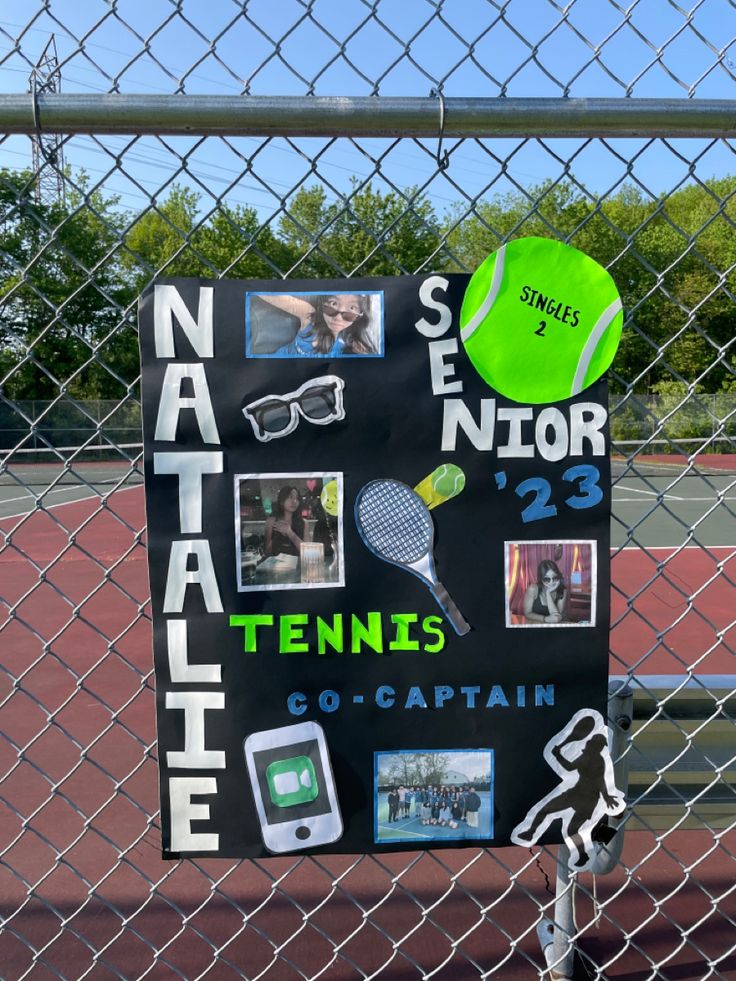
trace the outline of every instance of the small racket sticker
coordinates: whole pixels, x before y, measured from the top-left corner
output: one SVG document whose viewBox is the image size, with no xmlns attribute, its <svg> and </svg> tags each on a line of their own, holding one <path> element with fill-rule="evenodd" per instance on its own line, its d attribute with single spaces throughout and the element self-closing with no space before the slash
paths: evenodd
<svg viewBox="0 0 736 981">
<path fill-rule="evenodd" d="M 355 505 L 356 526 L 366 547 L 378 558 L 411 572 L 426 584 L 458 635 L 465 635 L 471 628 L 437 577 L 434 566 L 433 548 L 434 542 L 434 527 L 428 507 L 416 491 L 400 481 L 389 479 L 378 479 L 368 483 L 358 493 Z"/>
</svg>

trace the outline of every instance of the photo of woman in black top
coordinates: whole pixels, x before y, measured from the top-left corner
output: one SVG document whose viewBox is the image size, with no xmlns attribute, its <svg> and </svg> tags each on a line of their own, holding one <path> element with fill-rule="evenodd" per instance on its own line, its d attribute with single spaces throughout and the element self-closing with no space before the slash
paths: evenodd
<svg viewBox="0 0 736 981">
<path fill-rule="evenodd" d="M 274 514 L 266 520 L 265 529 L 265 556 L 272 556 L 280 554 L 299 555 L 299 548 L 305 537 L 305 527 L 303 518 L 299 512 L 302 499 L 299 491 L 295 486 L 286 485 L 280 489 L 277 497 Z"/>
<path fill-rule="evenodd" d="M 555 624 L 563 621 L 567 599 L 567 589 L 559 568 L 553 560 L 545 559 L 539 563 L 536 582 L 528 585 L 524 598 L 523 607 L 524 616 L 528 622 L 543 624 Z"/>
</svg>

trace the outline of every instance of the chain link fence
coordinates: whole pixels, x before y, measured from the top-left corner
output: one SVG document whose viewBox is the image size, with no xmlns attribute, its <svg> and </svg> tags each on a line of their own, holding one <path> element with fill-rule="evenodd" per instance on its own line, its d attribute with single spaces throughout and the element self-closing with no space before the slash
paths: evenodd
<svg viewBox="0 0 736 981">
<path fill-rule="evenodd" d="M 560 112 L 570 97 L 706 99 L 734 97 L 734 6 L 703 0 L 689 8 L 672 3 L 438 2 L 180 2 L 70 4 L 53 0 L 7 6 L 0 14 L 0 90 L 31 93 L 27 128 L 0 141 L 0 488 L 0 852 L 0 974 L 6 978 L 387 978 L 536 978 L 548 970 L 536 929 L 554 915 L 556 849 L 469 850 L 254 861 L 160 860 L 153 675 L 140 460 L 135 299 L 155 274 L 282 278 L 469 270 L 509 236 L 539 234 L 568 241 L 606 264 L 619 285 L 627 318 L 623 345 L 610 377 L 615 444 L 612 673 L 634 689 L 634 714 L 626 749 L 630 810 L 623 850 L 606 877 L 576 876 L 570 943 L 578 946 L 580 977 L 641 979 L 730 978 L 736 974 L 734 691 L 734 364 L 736 260 L 734 144 L 699 132 L 620 139 L 599 135 L 448 138 L 439 129 L 440 98 L 467 97 L 558 97 Z M 438 135 L 335 136 L 59 135 L 44 126 L 44 97 L 54 93 L 427 96 L 432 87 L 438 108 Z M 625 130 L 627 105 L 615 110 Z"/>
<path fill-rule="evenodd" d="M 127 444 L 141 446 L 142 434 L 140 404 L 132 399 L 123 401 L 96 399 L 70 400 L 62 397 L 54 400 L 17 400 L 0 404 L 0 450 L 11 450 L 24 441 L 30 428 L 33 432 L 32 446 L 26 445 L 28 450 L 39 449 L 34 459 L 43 460 L 43 450 L 57 449 L 68 454 L 84 444 L 89 451 L 103 446 L 112 458 L 118 448 Z M 628 398 L 613 396 L 610 402 L 612 438 L 618 451 L 631 444 L 641 453 L 657 451 L 657 447 L 676 448 L 678 443 L 707 444 L 711 452 L 729 454 L 736 431 L 736 393 L 726 392 L 688 394 L 686 388 L 679 386 L 669 395 L 638 395 Z"/>
</svg>

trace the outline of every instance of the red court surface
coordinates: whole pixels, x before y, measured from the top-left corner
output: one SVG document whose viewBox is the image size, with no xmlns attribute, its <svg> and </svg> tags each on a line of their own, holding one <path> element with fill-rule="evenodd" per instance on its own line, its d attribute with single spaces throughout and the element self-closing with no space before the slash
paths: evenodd
<svg viewBox="0 0 736 981">
<path fill-rule="evenodd" d="M 524 849 L 465 850 L 358 858 L 275 859 L 259 862 L 162 862 L 157 820 L 154 704 L 142 488 L 116 492 L 98 514 L 99 498 L 0 522 L 9 541 L 0 555 L 0 648 L 6 672 L 0 673 L 0 768 L 9 773 L 0 790 L 0 907 L 7 924 L 0 936 L 0 976 L 15 980 L 31 968 L 31 978 L 138 978 L 228 978 L 261 976 L 276 981 L 319 975 L 325 981 L 346 981 L 376 972 L 389 981 L 417 978 L 443 964 L 436 977 L 471 981 L 487 970 L 491 979 L 537 979 L 543 964 L 534 929 L 540 905 L 550 902 L 542 873 Z M 736 978 L 735 832 L 717 837 L 707 831 L 671 831 L 660 845 L 648 831 L 628 834 L 621 867 L 597 883 L 604 909 L 599 925 L 586 930 L 581 946 L 604 970 L 602 977 L 627 981 Z M 623 550 L 613 557 L 612 675 L 636 665 L 638 674 L 734 674 L 734 550 Z M 577 900 L 578 927 L 592 923 L 591 878 L 583 874 Z M 541 862 L 552 879 L 555 865 L 548 854 Z M 342 951 L 325 973 L 337 943 Z"/>
<path fill-rule="evenodd" d="M 55 648 L 59 655 L 65 654 L 69 631 L 89 623 L 85 635 L 93 647 L 100 647 L 101 637 L 94 638 L 94 625 L 111 637 L 124 630 L 138 614 L 138 605 L 144 602 L 148 591 L 144 549 L 140 543 L 145 519 L 142 487 L 115 492 L 98 514 L 98 498 L 58 506 L 21 518 L 0 519 L 0 532 L 11 535 L 11 545 L 0 554 L 0 597 L 10 606 L 32 590 L 16 611 L 16 617 L 30 626 L 17 637 L 27 655 L 41 651 L 40 635 L 32 642 L 35 630 L 50 640 L 74 612 L 74 605 L 96 590 L 77 612 L 77 627 L 64 630 Z M 736 670 L 736 608 L 733 589 L 736 584 L 736 549 L 690 547 L 682 549 L 655 547 L 647 549 L 627 548 L 614 553 L 612 563 L 611 674 L 621 674 L 629 665 L 642 674 L 680 674 L 689 670 L 702 674 L 731 674 Z M 139 643 L 135 663 L 142 669 L 150 669 L 151 655 L 146 620 L 132 629 Z M 67 595 L 66 603 L 52 587 Z"/>
<path fill-rule="evenodd" d="M 614 554 L 612 559 L 611 674 L 622 674 L 629 667 L 635 668 L 637 674 L 730 674 L 736 673 L 736 608 L 734 587 L 736 583 L 736 549 L 691 547 L 678 551 L 672 548 L 624 549 Z"/>
<path fill-rule="evenodd" d="M 694 468 L 704 470 L 715 470 L 729 472 L 735 472 L 736 455 L 729 453 L 704 453 L 699 451 L 689 458 L 686 453 L 678 454 L 651 454 L 644 452 L 640 452 L 633 457 L 631 465 L 633 469 L 644 467 L 648 464 L 681 469 L 686 462 L 691 458 Z M 612 457 L 613 461 L 619 464 L 625 464 L 627 458 L 619 454 L 614 453 Z"/>
</svg>

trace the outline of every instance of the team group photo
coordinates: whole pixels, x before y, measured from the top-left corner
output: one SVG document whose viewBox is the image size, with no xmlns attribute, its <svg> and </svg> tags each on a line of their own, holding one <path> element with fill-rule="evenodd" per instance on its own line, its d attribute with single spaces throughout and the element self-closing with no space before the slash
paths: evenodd
<svg viewBox="0 0 736 981">
<path fill-rule="evenodd" d="M 487 839 L 493 836 L 492 790 L 493 786 L 493 754 L 491 750 L 465 751 L 410 751 L 376 754 L 375 801 L 375 841 L 420 841 L 424 839 Z"/>
</svg>

